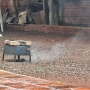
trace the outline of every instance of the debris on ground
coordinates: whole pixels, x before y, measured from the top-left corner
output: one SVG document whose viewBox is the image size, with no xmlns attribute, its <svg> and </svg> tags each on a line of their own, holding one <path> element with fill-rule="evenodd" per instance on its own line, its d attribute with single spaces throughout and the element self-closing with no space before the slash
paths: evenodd
<svg viewBox="0 0 90 90">
<path fill-rule="evenodd" d="M 31 2 L 27 5 L 26 10 L 22 11 L 19 11 L 17 8 L 18 12 L 17 10 L 18 14 L 18 16 L 13 15 L 9 12 L 12 12 L 10 11 L 9 10 L 7 7 L 3 15 L 3 23 L 8 24 L 43 24 L 44 22 L 44 14 L 45 16 L 43 9 L 43 4 L 39 2 Z M 36 18 L 37 17 L 39 18 Z"/>
<path fill-rule="evenodd" d="M 18 45 L 26 45 L 30 46 L 32 43 L 31 41 L 19 40 L 6 40 L 5 39 L 4 44 L 17 46 Z"/>
<path fill-rule="evenodd" d="M 18 24 L 22 24 L 26 23 L 26 11 L 22 12 L 20 12 L 19 15 L 19 19 Z"/>
</svg>

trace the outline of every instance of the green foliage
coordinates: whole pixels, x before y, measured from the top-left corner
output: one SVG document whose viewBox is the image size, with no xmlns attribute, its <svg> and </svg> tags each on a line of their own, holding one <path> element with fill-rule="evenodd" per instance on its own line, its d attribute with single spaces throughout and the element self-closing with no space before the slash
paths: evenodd
<svg viewBox="0 0 90 90">
<path fill-rule="evenodd" d="M 19 69 L 15 68 L 14 67 L 13 71 L 17 71 Z"/>
<path fill-rule="evenodd" d="M 6 66 L 1 66 L 2 69 L 6 68 L 4 67 Z"/>
<path fill-rule="evenodd" d="M 42 73 L 46 72 L 45 71 L 45 69 L 43 67 L 39 66 L 37 67 L 37 71 L 38 71 Z"/>
</svg>

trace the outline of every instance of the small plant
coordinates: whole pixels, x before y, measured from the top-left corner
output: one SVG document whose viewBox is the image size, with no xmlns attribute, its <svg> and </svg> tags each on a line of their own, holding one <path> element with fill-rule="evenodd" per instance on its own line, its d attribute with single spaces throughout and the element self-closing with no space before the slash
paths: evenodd
<svg viewBox="0 0 90 90">
<path fill-rule="evenodd" d="M 15 68 L 14 67 L 13 71 L 17 71 L 19 69 Z"/>
<path fill-rule="evenodd" d="M 2 66 L 2 69 L 6 68 L 4 67 L 6 66 Z"/>
<path fill-rule="evenodd" d="M 37 66 L 37 71 L 44 73 L 45 71 L 45 69 L 44 68 L 39 66 L 38 68 Z"/>
</svg>

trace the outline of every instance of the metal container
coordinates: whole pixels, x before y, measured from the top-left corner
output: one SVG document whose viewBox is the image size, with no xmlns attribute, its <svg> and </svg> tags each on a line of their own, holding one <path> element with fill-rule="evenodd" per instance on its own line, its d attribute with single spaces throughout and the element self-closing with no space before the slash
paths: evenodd
<svg viewBox="0 0 90 90">
<path fill-rule="evenodd" d="M 24 45 L 15 46 L 13 45 L 6 45 L 5 43 L 4 47 L 3 56 L 2 60 L 4 60 L 4 54 L 10 55 L 14 55 L 14 61 L 16 61 L 16 56 L 17 54 L 19 61 L 20 59 L 20 55 L 29 55 L 29 60 L 31 63 L 31 55 L 30 50 L 30 46 Z"/>
</svg>

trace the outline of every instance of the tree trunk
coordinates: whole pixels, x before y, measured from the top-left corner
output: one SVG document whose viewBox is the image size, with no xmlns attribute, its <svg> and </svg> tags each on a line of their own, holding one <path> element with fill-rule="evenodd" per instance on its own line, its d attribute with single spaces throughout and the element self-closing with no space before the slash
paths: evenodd
<svg viewBox="0 0 90 90">
<path fill-rule="evenodd" d="M 12 12 L 15 17 L 18 17 L 18 14 L 15 1 L 17 0 L 11 0 Z"/>
<path fill-rule="evenodd" d="M 58 25 L 59 23 L 59 9 L 58 0 L 49 0 L 49 25 Z"/>
<path fill-rule="evenodd" d="M 20 0 L 16 0 L 17 5 L 16 5 L 18 8 L 18 12 L 22 11 L 21 10 L 20 4 Z"/>
<path fill-rule="evenodd" d="M 53 25 L 53 0 L 49 0 L 49 25 Z"/>
<path fill-rule="evenodd" d="M 54 3 L 53 8 L 54 10 L 53 11 L 54 17 L 53 20 L 54 18 L 53 23 L 54 25 L 58 25 L 59 23 L 59 7 L 58 0 L 54 0 L 53 3 L 54 1 L 53 5 Z"/>
<path fill-rule="evenodd" d="M 43 0 L 43 8 L 45 15 L 45 24 L 49 24 L 49 15 L 48 4 L 48 0 Z"/>
</svg>

